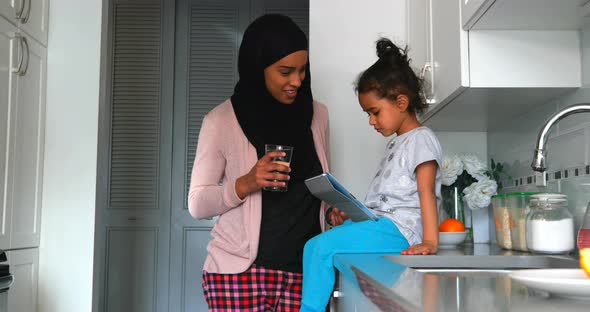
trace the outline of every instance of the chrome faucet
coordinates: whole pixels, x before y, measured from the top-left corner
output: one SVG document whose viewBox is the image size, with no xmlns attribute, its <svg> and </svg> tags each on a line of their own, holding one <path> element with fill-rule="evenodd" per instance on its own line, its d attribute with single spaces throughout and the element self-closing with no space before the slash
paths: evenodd
<svg viewBox="0 0 590 312">
<path fill-rule="evenodd" d="M 548 133 L 552 126 L 560 120 L 567 116 L 584 112 L 590 112 L 590 104 L 586 103 L 582 103 L 569 106 L 557 112 L 549 118 L 539 132 L 534 153 L 533 161 L 531 165 L 532 168 L 535 172 L 537 186 L 546 186 L 546 177 L 545 173 L 546 167 L 546 152 L 545 147 L 547 139 Z"/>
</svg>

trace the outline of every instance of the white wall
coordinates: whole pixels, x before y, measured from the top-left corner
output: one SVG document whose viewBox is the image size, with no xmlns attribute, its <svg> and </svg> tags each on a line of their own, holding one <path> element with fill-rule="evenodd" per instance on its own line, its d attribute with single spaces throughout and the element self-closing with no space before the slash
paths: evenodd
<svg viewBox="0 0 590 312">
<path fill-rule="evenodd" d="M 39 312 L 72 312 L 91 311 L 92 302 L 95 211 L 99 94 L 102 0 L 73 1 L 69 0 L 51 0 L 49 18 L 46 128 L 43 196 L 39 275 Z"/>
<path fill-rule="evenodd" d="M 340 181 L 348 187 L 351 192 L 363 198 L 383 151 L 386 140 L 368 125 L 368 119 L 358 103 L 353 86 L 358 74 L 376 61 L 375 42 L 381 37 L 387 37 L 398 43 L 403 43 L 406 38 L 406 0 L 367 0 L 363 1 L 345 0 L 310 0 L 310 60 L 313 90 L 315 99 L 327 105 L 330 112 L 331 170 Z M 358 12 L 370 12 L 362 15 Z"/>
<path fill-rule="evenodd" d="M 455 154 L 468 153 L 473 154 L 486 163 L 489 163 L 489 159 L 487 159 L 487 132 L 455 132 L 439 131 L 435 132 L 440 142 L 443 149 L 443 154 L 446 156 L 451 156 Z"/>
</svg>

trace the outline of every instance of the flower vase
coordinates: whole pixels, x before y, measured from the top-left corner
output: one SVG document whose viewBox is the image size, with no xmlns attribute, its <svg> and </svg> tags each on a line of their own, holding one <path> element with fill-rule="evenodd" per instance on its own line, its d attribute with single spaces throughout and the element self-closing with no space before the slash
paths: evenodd
<svg viewBox="0 0 590 312">
<path fill-rule="evenodd" d="M 448 218 L 453 218 L 465 223 L 465 218 L 464 214 L 462 193 L 458 187 L 448 187 L 444 186 L 441 191 L 442 195 L 442 210 L 439 214 L 439 219 L 441 222 Z"/>
<path fill-rule="evenodd" d="M 473 241 L 473 234 L 471 228 L 471 214 L 466 213 L 465 204 L 463 198 L 462 190 L 456 187 L 443 186 L 441 190 L 442 200 L 441 210 L 439 214 L 439 221 L 441 222 L 448 218 L 452 218 L 456 219 L 460 221 L 465 225 L 466 231 L 468 231 L 468 235 L 465 242 L 469 243 Z"/>
<path fill-rule="evenodd" d="M 464 201 L 463 205 L 465 208 L 466 224 L 466 228 L 469 228 L 470 232 L 470 236 L 473 243 L 490 243 L 490 227 L 489 223 L 490 217 L 489 215 L 491 211 L 489 207 L 480 209 L 471 209 L 468 204 L 468 203 Z"/>
<path fill-rule="evenodd" d="M 470 209 L 465 201 L 463 201 L 464 212 L 465 220 L 464 225 L 465 223 L 465 230 L 468 231 L 467 238 L 466 236 L 465 242 L 470 244 L 474 243 L 473 221 L 473 217 L 472 210 Z"/>
</svg>

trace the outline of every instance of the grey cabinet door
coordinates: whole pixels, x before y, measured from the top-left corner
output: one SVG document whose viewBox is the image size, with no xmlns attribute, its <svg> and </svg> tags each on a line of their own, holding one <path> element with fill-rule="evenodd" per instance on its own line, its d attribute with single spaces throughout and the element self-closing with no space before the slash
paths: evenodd
<svg viewBox="0 0 590 312">
<path fill-rule="evenodd" d="M 188 191 L 198 137 L 203 117 L 214 107 L 230 97 L 237 79 L 237 57 L 241 33 L 249 21 L 249 2 L 240 0 L 178 0 L 176 14 L 176 31 L 175 80 L 173 158 L 171 219 L 170 290 L 170 311 L 207 311 L 207 305 L 204 299 L 201 284 L 202 269 L 207 253 L 206 247 L 210 239 L 210 231 L 216 219 L 196 220 L 191 217 L 187 208 Z"/>
<path fill-rule="evenodd" d="M 109 63 L 107 85 L 108 106 L 103 114 L 99 155 L 99 187 L 97 204 L 99 208 L 97 231 L 100 269 L 99 311 L 118 312 L 145 312 L 168 311 L 171 153 L 172 93 L 166 90 L 172 90 L 173 56 L 173 34 L 174 30 L 173 23 L 174 3 L 170 1 L 152 0 L 111 0 L 109 4 Z"/>
</svg>

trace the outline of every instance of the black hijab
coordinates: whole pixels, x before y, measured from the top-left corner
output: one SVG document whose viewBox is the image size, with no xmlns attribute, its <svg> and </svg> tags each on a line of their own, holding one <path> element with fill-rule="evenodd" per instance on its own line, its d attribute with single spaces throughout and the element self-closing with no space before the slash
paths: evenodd
<svg viewBox="0 0 590 312">
<path fill-rule="evenodd" d="M 256 148 L 258 159 L 265 155 L 264 144 L 277 144 L 293 146 L 294 150 L 291 166 L 291 181 L 301 181 L 311 176 L 311 165 L 316 157 L 311 127 L 311 123 L 313 115 L 313 101 L 310 84 L 309 62 L 307 65 L 305 78 L 302 82 L 294 102 L 290 104 L 284 104 L 275 99 L 267 89 L 264 76 L 264 69 L 288 55 L 297 51 L 308 50 L 308 41 L 302 30 L 288 17 L 276 14 L 269 14 L 258 18 L 248 26 L 244 34 L 240 48 L 238 62 L 239 81 L 236 85 L 231 100 L 238 121 L 243 131 L 250 142 Z"/>
</svg>

